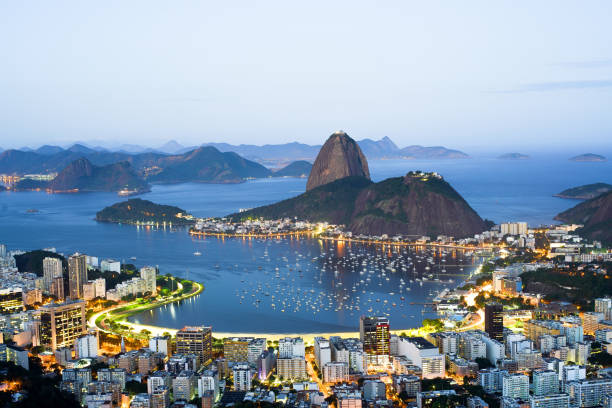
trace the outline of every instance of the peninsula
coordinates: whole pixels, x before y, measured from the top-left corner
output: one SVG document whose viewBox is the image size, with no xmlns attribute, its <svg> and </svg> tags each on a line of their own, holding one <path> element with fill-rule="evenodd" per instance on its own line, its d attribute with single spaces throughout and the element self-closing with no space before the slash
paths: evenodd
<svg viewBox="0 0 612 408">
<path fill-rule="evenodd" d="M 596 183 L 584 185 L 567 189 L 559 193 L 554 195 L 556 197 L 570 199 L 575 199 L 586 200 L 594 198 L 610 191 L 612 191 L 612 185 L 605 183 Z"/>
</svg>

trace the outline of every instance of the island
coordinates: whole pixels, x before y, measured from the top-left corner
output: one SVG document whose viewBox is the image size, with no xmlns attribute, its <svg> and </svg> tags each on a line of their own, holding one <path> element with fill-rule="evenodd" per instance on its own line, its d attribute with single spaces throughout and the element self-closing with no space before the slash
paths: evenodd
<svg viewBox="0 0 612 408">
<path fill-rule="evenodd" d="M 296 177 L 305 178 L 309 175 L 312 168 L 312 164 L 310 162 L 302 160 L 298 160 L 290 163 L 290 164 L 275 171 L 273 174 L 274 177 Z"/>
<path fill-rule="evenodd" d="M 509 160 L 525 160 L 530 159 L 530 156 L 525 154 L 514 152 L 513 153 L 509 153 L 503 154 L 498 157 L 498 159 Z"/>
<path fill-rule="evenodd" d="M 599 182 L 580 186 L 567 189 L 553 196 L 567 199 L 571 199 L 588 200 L 597 197 L 612 190 L 612 185 L 605 183 Z"/>
<path fill-rule="evenodd" d="M 569 160 L 577 162 L 603 162 L 607 161 L 607 158 L 601 155 L 590 153 L 585 153 L 587 154 L 583 154 L 575 156 L 569 159 Z"/>
<path fill-rule="evenodd" d="M 156 204 L 150 201 L 137 198 L 133 198 L 104 208 L 96 214 L 96 221 L 101 222 L 128 224 L 144 225 L 167 224 L 175 226 L 184 226 L 191 225 L 195 223 L 194 217 L 181 208 L 174 206 Z"/>
</svg>

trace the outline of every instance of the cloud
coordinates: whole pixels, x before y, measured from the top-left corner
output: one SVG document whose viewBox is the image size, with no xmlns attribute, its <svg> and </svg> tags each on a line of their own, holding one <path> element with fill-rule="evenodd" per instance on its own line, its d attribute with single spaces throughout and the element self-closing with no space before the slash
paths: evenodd
<svg viewBox="0 0 612 408">
<path fill-rule="evenodd" d="M 514 93 L 537 92 L 542 92 L 563 91 L 568 90 L 589 89 L 612 88 L 612 80 L 575 80 L 573 81 L 541 82 L 522 85 L 518 88 L 513 90 L 499 91 L 494 93 Z"/>
</svg>

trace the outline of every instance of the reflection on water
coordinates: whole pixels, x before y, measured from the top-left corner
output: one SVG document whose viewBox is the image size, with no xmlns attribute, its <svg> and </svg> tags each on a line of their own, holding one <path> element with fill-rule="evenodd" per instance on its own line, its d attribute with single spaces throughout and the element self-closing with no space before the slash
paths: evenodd
<svg viewBox="0 0 612 408">
<path fill-rule="evenodd" d="M 216 251 L 227 246 L 237 250 L 237 245 L 242 247 L 241 256 L 223 263 L 211 264 L 215 276 L 197 298 L 184 301 L 176 305 L 177 310 L 164 308 L 145 312 L 130 318 L 133 322 L 177 328 L 190 324 L 212 324 L 216 331 L 253 332 L 299 332 L 356 330 L 360 314 L 389 315 L 395 327 L 413 327 L 419 325 L 423 319 L 435 316 L 430 305 L 433 298 L 444 288 L 457 285 L 474 267 L 474 260 L 460 251 L 421 249 L 393 246 L 378 246 L 306 239 L 256 240 L 203 238 Z M 188 277 L 200 276 L 191 270 Z"/>
</svg>

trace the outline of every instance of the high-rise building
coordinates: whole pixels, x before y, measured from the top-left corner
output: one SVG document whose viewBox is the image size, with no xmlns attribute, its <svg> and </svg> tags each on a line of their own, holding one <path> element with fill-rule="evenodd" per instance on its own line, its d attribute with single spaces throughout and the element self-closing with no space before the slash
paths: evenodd
<svg viewBox="0 0 612 408">
<path fill-rule="evenodd" d="M 505 397 L 527 400 L 529 397 L 529 377 L 526 375 L 516 373 L 518 374 L 508 374 L 503 377 L 502 395 Z"/>
<path fill-rule="evenodd" d="M 87 267 L 86 256 L 77 253 L 69 257 L 68 262 L 69 296 L 73 299 L 81 299 L 83 296 L 83 286 L 86 281 L 87 283 Z"/>
<path fill-rule="evenodd" d="M 63 276 L 63 272 L 62 263 L 61 259 L 50 257 L 45 257 L 43 260 L 43 290 L 46 292 L 51 293 L 51 289 L 53 284 L 53 279 Z"/>
<path fill-rule="evenodd" d="M 64 279 L 63 277 L 57 277 L 52 280 L 52 282 L 50 290 L 50 294 L 54 296 L 58 301 L 63 301 L 65 300 Z"/>
<path fill-rule="evenodd" d="M 212 328 L 203 326 L 186 326 L 176 333 L 176 354 L 195 354 L 199 356 L 201 365 L 205 365 L 212 360 Z"/>
<path fill-rule="evenodd" d="M 323 381 L 326 383 L 332 383 L 348 381 L 349 377 L 349 368 L 348 363 L 344 362 L 327 362 L 321 369 L 323 376 Z"/>
<path fill-rule="evenodd" d="M 379 316 L 373 317 L 361 316 L 360 321 L 360 339 L 363 344 L 363 349 L 366 354 L 378 356 L 390 356 L 390 329 L 389 320 L 385 317 Z"/>
<path fill-rule="evenodd" d="M 386 400 L 386 387 L 385 383 L 379 380 L 366 380 L 363 385 L 363 393 L 365 401 L 371 401 Z"/>
<path fill-rule="evenodd" d="M 500 342 L 503 342 L 503 305 L 495 303 L 485 305 L 485 330 L 489 337 Z"/>
<path fill-rule="evenodd" d="M 292 337 L 287 337 L 279 340 L 278 353 L 278 358 L 291 358 L 296 357 L 305 358 L 305 348 L 303 339 L 300 337 L 290 338 Z"/>
<path fill-rule="evenodd" d="M 98 338 L 96 334 L 90 334 L 77 338 L 74 343 L 74 348 L 77 359 L 86 358 L 94 358 L 98 357 Z"/>
<path fill-rule="evenodd" d="M 550 394 L 552 395 L 534 396 L 530 397 L 530 408 L 568 408 L 570 399 L 569 400 L 569 395 L 565 394 Z"/>
<path fill-rule="evenodd" d="M 318 368 L 320 369 L 328 363 L 331 362 L 331 353 L 330 344 L 329 340 L 328 340 L 323 337 L 315 337 L 314 342 L 314 351 L 316 363 Z"/>
<path fill-rule="evenodd" d="M 69 301 L 62 303 L 53 303 L 40 308 L 40 330 L 39 337 L 41 344 L 50 347 L 53 351 L 60 347 L 70 347 L 74 344 L 75 340 L 86 333 L 85 303 L 81 301 Z"/>
<path fill-rule="evenodd" d="M 597 298 L 594 302 L 594 311 L 599 313 L 603 313 L 605 317 L 605 320 L 609 320 L 612 319 L 612 298 Z"/>
<path fill-rule="evenodd" d="M 569 394 L 571 407 L 592 407 L 601 406 L 605 396 L 612 393 L 612 380 L 608 379 L 595 379 L 593 380 L 586 380 L 569 383 L 566 388 L 566 393 Z"/>
<path fill-rule="evenodd" d="M 0 289 L 0 313 L 6 314 L 11 313 L 17 312 L 23 310 L 23 292 L 22 288 L 18 287 L 13 287 L 11 288 L 6 288 Z"/>
<path fill-rule="evenodd" d="M 153 296 L 157 295 L 157 285 L 156 281 L 157 275 L 157 268 L 149 266 L 145 266 L 140 269 L 140 276 L 145 282 L 145 291 L 150 292 Z"/>
<path fill-rule="evenodd" d="M 445 356 L 440 354 L 438 348 L 423 338 L 421 337 L 406 337 L 402 336 L 399 340 L 399 354 L 410 360 L 413 364 L 421 369 L 423 378 L 429 379 L 433 378 L 444 377 L 445 371 Z"/>
<path fill-rule="evenodd" d="M 175 400 L 179 400 L 190 401 L 195 395 L 197 388 L 197 376 L 191 371 L 187 370 L 183 370 L 178 376 L 173 379 L 173 394 Z"/>
<path fill-rule="evenodd" d="M 251 387 L 252 374 L 250 366 L 247 364 L 236 364 L 233 368 L 233 373 L 234 389 L 238 391 L 249 391 Z"/>
<path fill-rule="evenodd" d="M 295 380 L 300 379 L 304 379 L 307 377 L 306 368 L 306 360 L 302 357 L 294 357 L 292 358 L 278 358 L 276 362 L 277 368 L 276 372 L 278 376 L 286 380 L 288 379 Z"/>
<path fill-rule="evenodd" d="M 156 353 L 160 353 L 166 356 L 171 356 L 170 337 L 168 336 L 158 336 L 149 338 L 149 350 Z"/>
<path fill-rule="evenodd" d="M 230 362 L 248 362 L 249 343 L 254 339 L 251 337 L 230 337 L 223 339 L 223 352 L 224 358 Z"/>
<path fill-rule="evenodd" d="M 558 373 L 552 370 L 534 370 L 533 373 L 533 392 L 535 396 L 539 396 L 557 394 L 559 393 L 559 377 Z"/>
</svg>

